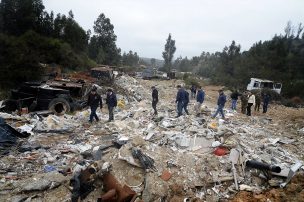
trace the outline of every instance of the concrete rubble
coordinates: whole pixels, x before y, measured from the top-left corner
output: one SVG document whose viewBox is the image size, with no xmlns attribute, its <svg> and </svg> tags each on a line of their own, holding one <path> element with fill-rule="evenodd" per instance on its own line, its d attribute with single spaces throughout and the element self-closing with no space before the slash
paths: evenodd
<svg viewBox="0 0 304 202">
<path fill-rule="evenodd" d="M 89 109 L 62 116 L 50 115 L 45 117 L 31 114 L 16 116 L 10 114 L 0 113 L 3 118 L 13 127 L 32 134 L 29 138 L 23 139 L 6 155 L 0 157 L 0 198 L 9 201 L 70 201 L 72 192 L 69 188 L 69 181 L 75 173 L 85 170 L 89 166 L 98 161 L 106 162 L 111 168 L 111 173 L 120 184 L 131 188 L 142 201 L 185 201 L 188 197 L 189 201 L 223 201 L 232 199 L 237 192 L 236 187 L 240 190 L 258 193 L 273 186 L 285 183 L 288 177 L 272 175 L 264 170 L 246 168 L 246 160 L 253 160 L 269 164 L 274 164 L 288 171 L 296 164 L 297 168 L 292 174 L 303 171 L 303 155 L 300 151 L 304 139 L 297 139 L 297 134 L 303 138 L 303 125 L 293 129 L 293 136 L 287 134 L 292 130 L 287 129 L 267 115 L 247 117 L 244 115 L 226 111 L 228 120 L 211 119 L 210 113 L 215 111 L 215 96 L 208 96 L 202 107 L 202 114 L 198 117 L 194 112 L 195 101 L 191 100 L 189 106 L 190 115 L 185 115 L 176 119 L 175 96 L 176 91 L 175 86 L 182 82 L 177 80 L 163 81 L 151 81 L 137 80 L 124 74 L 114 81 L 118 89 L 118 99 L 124 102 L 123 106 L 116 108 L 114 122 L 106 122 L 108 118 L 106 106 L 102 111 L 97 112 L 101 119 L 98 123 L 88 124 Z M 151 85 L 156 85 L 160 95 L 159 112 L 157 117 L 152 116 L 151 99 Z M 82 201 L 95 201 L 105 193 L 101 185 L 94 184 L 94 188 Z M 230 149 L 236 150 L 239 155 L 233 164 L 229 158 Z M 227 152 L 220 156 L 214 151 L 219 148 Z M 149 160 L 149 166 L 145 167 L 142 159 Z M 134 151 L 140 152 L 141 158 L 136 158 Z M 276 179 L 280 183 L 273 183 Z"/>
</svg>

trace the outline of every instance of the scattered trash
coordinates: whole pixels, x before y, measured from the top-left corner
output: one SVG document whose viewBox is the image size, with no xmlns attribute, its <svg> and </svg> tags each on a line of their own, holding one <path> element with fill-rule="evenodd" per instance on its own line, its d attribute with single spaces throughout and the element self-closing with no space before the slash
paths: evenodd
<svg viewBox="0 0 304 202">
<path fill-rule="evenodd" d="M 125 107 L 125 101 L 123 100 L 118 100 L 117 105 L 117 107 L 121 108 L 119 109 L 124 109 Z"/>
<path fill-rule="evenodd" d="M 51 172 L 56 170 L 57 169 L 53 166 L 49 165 L 45 165 L 44 168 L 44 172 Z"/>
<path fill-rule="evenodd" d="M 298 170 L 302 167 L 302 163 L 298 162 L 296 164 L 291 167 L 286 180 L 284 183 L 280 184 L 280 187 L 283 188 L 288 184 L 297 171 Z"/>
<path fill-rule="evenodd" d="M 212 129 L 217 129 L 218 125 L 216 122 L 213 122 L 209 124 L 209 127 Z"/>
<path fill-rule="evenodd" d="M 161 99 L 157 106 L 158 116 L 151 116 L 151 87 L 155 81 L 138 81 L 127 75 L 119 76 L 110 87 L 118 93 L 118 106 L 115 111 L 115 121 L 107 122 L 108 118 L 107 109 L 97 110 L 99 122 L 89 123 L 90 110 L 86 109 L 59 116 L 49 111 L 36 111 L 19 115 L 1 113 L 10 127 L 19 133 L 30 134 L 21 138 L 10 134 L 9 137 L 14 139 L 0 143 L 0 150 L 7 154 L 0 157 L 0 184 L 1 198 L 9 201 L 20 194 L 20 200 L 42 200 L 53 201 L 54 197 L 65 196 L 55 200 L 62 201 L 84 199 L 88 201 L 131 201 L 138 197 L 145 201 L 193 201 L 197 200 L 210 201 L 230 200 L 238 190 L 244 190 L 256 194 L 272 186 L 276 187 L 281 186 L 286 190 L 290 187 L 289 181 L 293 179 L 302 166 L 302 153 L 300 149 L 303 142 L 300 134 L 304 134 L 301 119 L 279 121 L 276 116 L 280 112 L 285 115 L 286 110 L 279 108 L 275 114 L 271 111 L 266 115 L 272 118 L 261 116 L 248 117 L 236 112 L 224 111 L 229 120 L 209 118 L 216 99 L 208 95 L 214 90 L 206 90 L 206 97 L 199 116 L 190 112 L 196 101 L 190 100 L 189 107 L 190 114 L 176 118 L 175 106 L 171 99 L 175 97 L 175 81 L 158 81 L 158 88 Z M 98 91 L 104 99 L 108 86 L 98 86 Z M 71 187 L 66 186 L 66 180 L 70 180 Z M 244 169 L 249 168 L 257 168 L 258 170 Z"/>
</svg>

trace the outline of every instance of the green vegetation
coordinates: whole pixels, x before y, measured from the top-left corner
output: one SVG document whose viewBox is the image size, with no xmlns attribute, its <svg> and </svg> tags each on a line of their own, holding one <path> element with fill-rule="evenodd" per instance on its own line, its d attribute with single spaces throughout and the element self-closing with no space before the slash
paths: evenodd
<svg viewBox="0 0 304 202">
<path fill-rule="evenodd" d="M 139 57 L 136 52 L 133 53 L 130 49 L 129 53 L 125 54 L 127 53 L 123 53 L 122 58 L 122 64 L 123 66 L 134 67 L 138 67 L 139 63 Z"/>
<path fill-rule="evenodd" d="M 200 55 L 191 59 L 185 58 L 178 58 L 174 63 L 174 67 L 181 71 L 187 72 L 191 71 L 203 77 L 211 79 L 214 83 L 228 86 L 235 89 L 244 89 L 250 80 L 251 77 L 273 80 L 278 82 L 282 82 L 283 86 L 282 91 L 282 96 L 289 97 L 298 96 L 304 98 L 304 36 L 302 23 L 298 25 L 297 29 L 293 28 L 290 21 L 285 29 L 285 35 L 275 35 L 271 40 L 262 42 L 262 41 L 256 43 L 247 51 L 241 52 L 241 46 L 232 41 L 231 45 L 224 47 L 223 51 L 214 53 L 204 52 Z"/>
<path fill-rule="evenodd" d="M 70 11 L 68 16 L 59 14 L 54 18 L 53 11 L 50 14 L 44 11 L 44 6 L 41 0 L 2 0 L 0 4 L 0 89 L 8 89 L 24 81 L 39 79 L 44 72 L 42 64 L 54 63 L 62 66 L 66 69 L 85 69 L 94 66 L 95 62 L 90 59 L 87 55 L 87 49 L 89 38 L 87 34 L 78 24 L 74 19 L 72 11 Z"/>
<path fill-rule="evenodd" d="M 172 65 L 172 61 L 174 54 L 176 50 L 175 44 L 175 40 L 172 40 L 171 35 L 170 33 L 169 35 L 165 45 L 165 49 L 163 53 L 161 54 L 163 54 L 164 62 L 164 68 L 166 71 L 167 72 L 171 72 Z"/>
<path fill-rule="evenodd" d="M 117 37 L 114 32 L 114 27 L 111 23 L 109 18 L 106 18 L 104 14 L 103 13 L 99 15 L 97 19 L 94 23 L 94 33 L 95 33 L 92 37 L 90 41 L 89 48 L 89 56 L 95 61 L 100 64 L 111 65 L 116 65 L 120 64 L 121 57 L 120 53 L 121 51 L 120 49 L 116 47 L 116 41 Z"/>
<path fill-rule="evenodd" d="M 195 77 L 187 73 L 186 72 L 183 76 L 183 79 L 185 83 L 187 88 L 189 88 L 193 85 L 199 87 L 197 86 L 201 86 L 201 81 L 199 80 Z"/>
<path fill-rule="evenodd" d="M 120 49 L 116 47 L 116 36 L 114 32 L 114 27 L 109 20 L 102 12 L 94 23 L 94 34 L 91 38 L 91 30 L 85 31 L 74 19 L 73 11 L 69 11 L 68 16 L 59 13 L 55 16 L 53 12 L 47 13 L 41 0 L 2 0 L 0 3 L 0 89 L 9 89 L 19 84 L 24 81 L 37 80 L 44 74 L 44 70 L 41 64 L 57 64 L 61 66 L 63 72 L 68 72 L 72 70 L 86 70 L 98 64 L 113 65 L 124 65 L 132 67 L 138 66 L 139 56 L 131 51 L 127 54 L 124 54 L 122 58 Z"/>
</svg>

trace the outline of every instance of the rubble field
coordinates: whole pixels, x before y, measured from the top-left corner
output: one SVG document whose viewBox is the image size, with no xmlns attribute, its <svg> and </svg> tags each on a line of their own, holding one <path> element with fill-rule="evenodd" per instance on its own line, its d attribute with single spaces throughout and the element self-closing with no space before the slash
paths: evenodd
<svg viewBox="0 0 304 202">
<path fill-rule="evenodd" d="M 0 113 L 0 117 L 4 118 L 9 125 L 20 131 L 26 131 L 31 134 L 28 138 L 20 138 L 15 145 L 5 150 L 1 150 L 0 165 L 0 201 L 71 201 L 71 195 L 82 192 L 71 184 L 71 179 L 82 179 L 79 174 L 94 165 L 94 174 L 89 173 L 88 182 L 85 187 L 90 189 L 81 201 L 96 201 L 106 193 L 116 193 L 116 198 L 103 201 L 169 201 L 173 202 L 186 201 L 231 201 L 235 202 L 248 201 L 304 201 L 304 179 L 303 169 L 304 151 L 303 147 L 304 137 L 304 109 L 289 108 L 271 103 L 267 114 L 255 111 L 251 117 L 230 110 L 230 101 L 226 102 L 225 113 L 227 119 L 211 118 L 211 113 L 215 113 L 219 86 L 203 86 L 206 95 L 199 117 L 194 111 L 195 100 L 191 99 L 188 108 L 190 114 L 175 118 L 176 114 L 175 96 L 177 91 L 176 86 L 183 83 L 178 80 L 141 80 L 124 75 L 116 78 L 118 105 L 114 112 L 115 122 L 108 122 L 107 106 L 97 113 L 100 118 L 99 122 L 88 123 L 89 109 L 61 116 L 50 115 L 44 116 L 34 113 L 20 116 Z M 279 166 L 280 170 L 288 172 L 281 176 L 266 169 L 248 168 L 247 160 L 265 163 L 270 170 Z M 152 85 L 159 90 L 158 116 L 153 116 L 151 90 Z M 123 193 L 128 193 L 133 199 L 121 200 Z M 120 186 L 114 189 L 110 186 L 113 181 Z M 231 92 L 225 92 L 228 99 Z"/>
</svg>

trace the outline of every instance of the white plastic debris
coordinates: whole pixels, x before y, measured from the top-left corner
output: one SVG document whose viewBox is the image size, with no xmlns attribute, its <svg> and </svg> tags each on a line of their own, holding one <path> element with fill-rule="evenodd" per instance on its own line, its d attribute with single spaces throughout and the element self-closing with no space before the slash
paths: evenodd
<svg viewBox="0 0 304 202">
<path fill-rule="evenodd" d="M 222 143 L 218 141 L 214 141 L 211 146 L 214 148 L 220 146 L 221 144 Z"/>
</svg>

